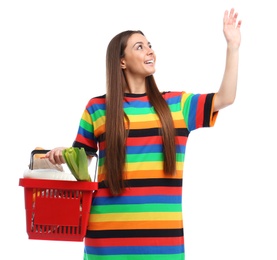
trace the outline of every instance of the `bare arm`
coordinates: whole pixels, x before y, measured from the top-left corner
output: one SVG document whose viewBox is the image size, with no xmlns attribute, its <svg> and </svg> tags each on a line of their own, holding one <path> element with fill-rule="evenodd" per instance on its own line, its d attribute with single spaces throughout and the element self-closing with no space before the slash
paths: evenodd
<svg viewBox="0 0 277 260">
<path fill-rule="evenodd" d="M 235 100 L 237 87 L 238 69 L 239 55 L 239 49 L 241 40 L 241 36 L 240 32 L 241 22 L 240 20 L 237 22 L 238 13 L 235 13 L 233 8 L 229 12 L 225 11 L 224 15 L 223 24 L 223 30 L 225 38 L 227 42 L 226 60 L 225 69 L 221 85 L 218 91 L 215 96 L 214 103 L 214 112 L 232 104 Z"/>
</svg>

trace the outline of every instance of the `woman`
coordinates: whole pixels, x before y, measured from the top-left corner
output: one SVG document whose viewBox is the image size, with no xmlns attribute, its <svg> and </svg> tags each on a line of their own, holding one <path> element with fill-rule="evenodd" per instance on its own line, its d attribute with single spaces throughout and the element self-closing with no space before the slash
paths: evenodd
<svg viewBox="0 0 277 260">
<path fill-rule="evenodd" d="M 223 30 L 227 43 L 226 66 L 221 85 L 217 93 L 201 94 L 195 94 L 183 92 L 159 92 L 154 79 L 156 57 L 151 45 L 141 31 L 125 31 L 115 36 L 108 45 L 106 58 L 107 84 L 107 94 L 90 99 L 83 113 L 76 138 L 73 147 L 84 147 L 87 151 L 98 152 L 99 156 L 98 178 L 99 189 L 95 194 L 92 203 L 91 213 L 85 241 L 84 259 L 121 259 L 171 259 L 184 259 L 184 244 L 182 210 L 182 181 L 184 160 L 187 140 L 191 131 L 204 127 L 213 127 L 219 110 L 233 103 L 236 95 L 240 38 L 240 31 L 241 21 L 237 21 L 237 15 L 232 8 L 229 12 L 225 10 Z M 50 151 L 47 156 L 52 163 L 57 164 L 65 163 L 62 154 L 63 147 L 59 147 Z"/>
</svg>

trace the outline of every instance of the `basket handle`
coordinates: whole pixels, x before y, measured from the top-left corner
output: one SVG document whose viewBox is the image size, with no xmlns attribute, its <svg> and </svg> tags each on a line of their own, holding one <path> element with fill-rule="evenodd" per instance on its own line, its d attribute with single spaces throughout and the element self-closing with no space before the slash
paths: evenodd
<svg viewBox="0 0 277 260">
<path fill-rule="evenodd" d="M 95 167 L 94 178 L 94 182 L 96 182 L 97 170 L 98 164 L 98 160 L 99 158 L 97 153 L 96 152 L 86 151 L 87 156 L 92 156 L 90 157 L 96 158 Z"/>
<path fill-rule="evenodd" d="M 29 168 L 31 170 L 33 170 L 34 162 L 34 155 L 37 154 L 45 154 L 51 150 L 40 150 L 36 149 L 32 151 L 31 154 Z M 94 177 L 94 183 L 96 180 L 97 172 L 98 160 L 98 156 L 96 152 L 86 151 L 87 156 L 95 157 L 96 159 Z"/>
</svg>

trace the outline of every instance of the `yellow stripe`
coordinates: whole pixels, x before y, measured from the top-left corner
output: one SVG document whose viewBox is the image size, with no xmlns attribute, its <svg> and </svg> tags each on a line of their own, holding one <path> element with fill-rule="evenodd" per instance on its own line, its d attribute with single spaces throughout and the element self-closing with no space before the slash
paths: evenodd
<svg viewBox="0 0 277 260">
<path fill-rule="evenodd" d="M 163 168 L 163 163 L 155 161 L 153 162 L 145 162 L 131 163 L 127 163 L 125 168 L 127 172 L 130 171 L 134 171 L 147 170 L 151 169 L 152 170 L 162 170 Z"/>
<path fill-rule="evenodd" d="M 183 92 L 181 102 L 181 108 L 185 107 L 184 106 L 184 104 L 188 98 L 193 94 L 191 93 L 187 93 Z"/>
<path fill-rule="evenodd" d="M 184 118 L 181 112 L 182 111 L 178 111 L 176 112 L 172 112 L 172 115 L 174 119 L 174 121 L 177 120 L 182 120 L 184 123 Z"/>
<path fill-rule="evenodd" d="M 157 115 L 158 114 L 147 114 L 143 115 L 128 115 L 129 120 L 136 123 L 137 122 L 155 122 L 160 125 L 159 118 Z M 175 111 L 177 112 L 172 112 L 172 114 L 174 118 L 174 120 L 183 120 L 183 116 L 181 112 L 179 111 Z"/>
<path fill-rule="evenodd" d="M 129 113 L 128 118 L 129 118 L 131 122 L 150 122 L 155 121 L 157 123 L 159 120 L 158 116 L 155 114 L 150 114 L 134 115 L 130 115 Z"/>
<path fill-rule="evenodd" d="M 155 161 L 151 162 L 147 162 L 131 163 L 127 163 L 125 168 L 127 172 L 136 171 L 141 171 L 139 170 L 146 171 L 150 169 L 153 170 L 157 170 L 162 171 L 163 169 L 163 162 L 160 162 Z M 182 170 L 183 168 L 183 162 L 177 162 L 176 165 L 176 169 L 178 170 Z"/>
<path fill-rule="evenodd" d="M 82 119 L 91 124 L 91 121 L 92 123 L 91 117 L 87 110 L 85 110 L 82 116 Z"/>
<path fill-rule="evenodd" d="M 162 169 L 155 170 L 151 169 L 150 171 L 148 167 L 143 167 L 140 169 L 131 171 L 129 167 L 128 169 L 128 173 L 127 171 L 125 175 L 125 179 L 134 179 L 161 178 L 167 178 L 178 179 L 182 178 L 183 174 L 183 171 L 181 166 L 179 166 L 183 163 L 177 163 L 177 167 L 176 174 L 172 176 L 170 175 L 165 175 Z M 98 179 L 99 183 L 105 179 L 104 169 L 102 166 L 100 170 L 99 168 Z"/>
<path fill-rule="evenodd" d="M 98 118 L 98 119 L 94 121 L 94 124 L 96 129 L 100 127 L 104 127 L 102 126 L 105 125 L 105 120 L 104 122 L 103 117 L 102 117 Z"/>
<path fill-rule="evenodd" d="M 166 212 L 158 212 L 152 213 L 154 212 L 143 212 L 141 213 L 118 213 L 98 214 L 91 214 L 90 217 L 90 221 L 88 222 L 111 222 L 109 221 L 115 222 L 136 221 L 147 221 L 151 220 L 155 221 L 176 220 L 182 220 L 182 213 L 178 212 L 174 213 Z"/>
</svg>

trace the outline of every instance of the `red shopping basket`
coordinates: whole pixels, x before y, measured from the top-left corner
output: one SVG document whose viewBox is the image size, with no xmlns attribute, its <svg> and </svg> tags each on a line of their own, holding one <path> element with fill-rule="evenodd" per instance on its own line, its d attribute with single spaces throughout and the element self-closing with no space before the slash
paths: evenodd
<svg viewBox="0 0 277 260">
<path fill-rule="evenodd" d="M 19 185 L 24 187 L 26 218 L 26 228 L 29 239 L 48 240 L 73 241 L 83 241 L 87 228 L 93 192 L 98 189 L 98 182 L 80 181 L 57 180 L 22 178 L 19 181 Z M 37 152 L 35 149 L 31 155 L 31 170 L 32 168 L 32 157 Z M 39 151 L 37 153 L 44 153 Z"/>
<path fill-rule="evenodd" d="M 97 190 L 98 184 L 94 182 L 46 180 L 22 178 L 19 181 L 19 185 L 24 187 L 26 218 L 26 228 L 29 239 L 50 240 L 75 241 L 83 241 L 86 232 L 90 210 L 93 191 Z"/>
</svg>

